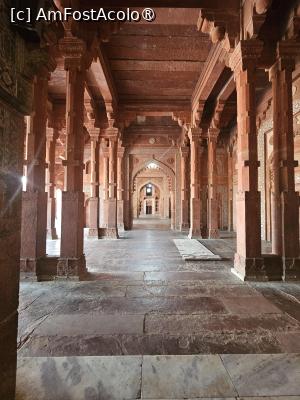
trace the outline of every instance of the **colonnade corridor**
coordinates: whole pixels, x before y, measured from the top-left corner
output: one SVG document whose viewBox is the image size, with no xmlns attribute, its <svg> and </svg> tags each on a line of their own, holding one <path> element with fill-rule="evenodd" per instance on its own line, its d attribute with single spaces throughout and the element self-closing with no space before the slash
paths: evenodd
<svg viewBox="0 0 300 400">
<path fill-rule="evenodd" d="M 134 221 L 133 230 L 121 234 L 118 240 L 85 239 L 85 252 L 89 274 L 86 281 L 76 282 L 57 281 L 51 282 L 21 282 L 18 350 L 17 399 L 31 399 L 29 392 L 41 399 L 175 399 L 206 397 L 267 396 L 283 394 L 299 395 L 298 381 L 300 342 L 299 286 L 291 283 L 244 283 L 230 272 L 236 239 L 227 232 L 220 232 L 221 239 L 201 240 L 207 247 L 225 259 L 218 261 L 183 261 L 172 239 L 186 238 L 185 234 L 169 230 L 169 220 L 142 218 Z M 48 249 L 55 249 L 56 241 L 48 241 Z"/>
<path fill-rule="evenodd" d="M 277 400 L 300 400 L 300 4 L 297 0 L 0 0 L 0 400 Z"/>
</svg>

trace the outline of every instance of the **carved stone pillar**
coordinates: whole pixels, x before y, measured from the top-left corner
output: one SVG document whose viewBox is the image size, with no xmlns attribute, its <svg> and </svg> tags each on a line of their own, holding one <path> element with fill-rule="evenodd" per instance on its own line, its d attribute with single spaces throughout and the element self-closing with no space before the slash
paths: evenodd
<svg viewBox="0 0 300 400">
<path fill-rule="evenodd" d="M 187 173 L 188 175 L 189 147 L 180 147 L 181 165 L 181 204 L 180 227 L 180 231 L 184 231 L 188 230 L 189 226 L 189 197 L 188 178 Z"/>
<path fill-rule="evenodd" d="M 107 171 L 104 171 L 105 177 L 105 188 L 106 196 L 104 200 L 104 227 L 101 231 L 101 236 L 107 238 L 112 239 L 116 239 L 120 236 L 118 235 L 117 218 L 117 161 L 118 139 L 118 128 L 111 127 L 107 129 L 105 133 L 109 143 L 108 152 L 108 157 L 106 162 L 103 164 L 106 165 Z"/>
<path fill-rule="evenodd" d="M 236 83 L 237 95 L 237 121 L 238 125 L 237 144 L 237 154 L 238 182 L 236 206 L 237 232 L 237 251 L 235 255 L 234 268 L 233 272 L 237 274 L 242 280 L 249 280 L 266 279 L 261 251 L 260 197 L 258 189 L 258 168 L 259 164 L 257 150 L 256 114 L 255 93 L 255 83 L 256 67 L 262 47 L 260 42 L 253 40 L 247 41 L 241 41 L 235 49 L 230 60 L 230 66 L 234 71 Z"/>
<path fill-rule="evenodd" d="M 170 202 L 171 220 L 171 229 L 174 230 L 175 228 L 175 192 L 173 188 L 170 192 Z M 154 209 L 155 211 L 155 206 Z"/>
<path fill-rule="evenodd" d="M 293 109 L 292 80 L 292 74 L 295 67 L 295 57 L 300 53 L 299 44 L 295 42 L 283 42 L 278 43 L 278 61 L 272 68 L 270 74 L 273 90 L 273 111 L 274 115 L 273 142 L 273 184 L 272 203 L 273 207 L 272 218 L 272 249 L 275 254 L 282 255 L 283 267 L 283 280 L 296 280 L 300 279 L 299 238 L 299 196 L 295 189 L 295 175 L 294 168 L 299 164 L 294 159 Z"/>
<path fill-rule="evenodd" d="M 89 224 L 88 237 L 100 238 L 99 225 L 99 155 L 100 151 L 99 146 L 99 139 L 100 129 L 95 128 L 90 126 L 88 130 L 90 137 L 91 154 L 90 173 L 90 196 L 88 204 L 89 212 Z"/>
<path fill-rule="evenodd" d="M 119 230 L 124 230 L 124 151 L 125 151 L 124 147 L 120 146 L 118 147 L 117 156 L 117 225 Z"/>
<path fill-rule="evenodd" d="M 47 164 L 46 173 L 46 190 L 48 194 L 47 217 L 47 239 L 58 239 L 55 224 L 56 207 L 55 186 L 55 176 L 56 146 L 57 140 L 59 136 L 59 131 L 56 126 L 54 126 L 47 128 L 46 137 L 46 166 Z M 52 121 L 50 125 L 53 125 Z"/>
<path fill-rule="evenodd" d="M 269 78 L 272 83 L 273 105 L 273 155 L 271 167 L 271 231 L 272 253 L 279 256 L 282 256 L 282 231 L 281 210 L 280 187 L 279 152 L 280 145 L 281 125 L 281 117 L 280 113 L 281 105 L 280 92 L 279 71 L 277 63 L 269 70 Z"/>
<path fill-rule="evenodd" d="M 21 271 L 36 274 L 39 260 L 46 256 L 47 211 L 47 194 L 45 191 L 46 130 L 47 116 L 48 83 L 49 77 L 48 69 L 42 68 L 34 79 L 34 87 L 33 114 L 27 118 L 26 150 L 27 180 L 27 187 L 25 192 L 23 192 L 22 207 L 21 249 Z"/>
<path fill-rule="evenodd" d="M 219 238 L 218 219 L 218 214 L 217 191 L 217 162 L 216 157 L 217 140 L 219 133 L 219 129 L 214 128 L 210 127 L 208 134 L 208 232 L 209 238 Z"/>
<path fill-rule="evenodd" d="M 65 168 L 64 190 L 62 194 L 61 240 L 60 256 L 57 267 L 57 272 L 58 278 L 78 279 L 86 273 L 86 263 L 83 249 L 84 237 L 83 233 L 84 227 L 84 204 L 83 181 L 83 162 L 84 140 L 84 94 L 85 86 L 86 66 L 84 62 L 85 44 L 80 40 L 73 37 L 67 37 L 61 40 L 60 45 L 61 51 L 64 57 L 67 78 L 66 97 L 66 131 L 65 160 L 63 164 Z"/>
<path fill-rule="evenodd" d="M 25 129 L 24 122 L 24 116 L 15 110 L 16 104 L 11 105 L 0 99 L 0 163 L 1 167 L 0 182 L 0 246 L 1 250 L 0 255 L 0 399 L 12 400 L 15 399 L 15 383 L 17 359 L 17 337 L 18 315 L 19 271 L 20 249 L 21 214 L 22 187 L 21 186 L 22 166 L 24 149 L 24 145 L 23 141 Z M 30 219 L 27 224 L 31 223 Z"/>
<path fill-rule="evenodd" d="M 233 156 L 232 152 L 233 150 L 231 146 L 230 147 L 229 145 L 227 154 L 228 170 L 228 231 L 231 232 L 233 231 Z"/>
<path fill-rule="evenodd" d="M 190 164 L 191 162 L 190 171 L 191 175 L 190 180 L 191 189 L 190 204 L 190 227 L 189 238 L 201 238 L 201 211 L 200 188 L 200 143 L 202 130 L 198 128 L 191 128 L 189 133 L 190 143 Z"/>
</svg>

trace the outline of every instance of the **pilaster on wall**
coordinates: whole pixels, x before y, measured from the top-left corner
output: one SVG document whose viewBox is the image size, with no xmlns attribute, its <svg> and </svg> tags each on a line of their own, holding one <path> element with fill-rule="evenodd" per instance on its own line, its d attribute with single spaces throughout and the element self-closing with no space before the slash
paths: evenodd
<svg viewBox="0 0 300 400">
<path fill-rule="evenodd" d="M 237 223 L 237 251 L 235 257 L 234 270 L 242 279 L 247 280 L 268 279 L 265 275 L 264 264 L 261 253 L 260 216 L 260 194 L 258 191 L 258 165 L 256 119 L 255 88 L 255 79 L 258 62 L 262 49 L 262 43 L 256 40 L 242 40 L 235 49 L 230 60 L 230 65 L 234 73 L 236 82 L 237 98 L 237 121 L 238 125 L 237 146 L 238 188 L 236 204 Z"/>
</svg>

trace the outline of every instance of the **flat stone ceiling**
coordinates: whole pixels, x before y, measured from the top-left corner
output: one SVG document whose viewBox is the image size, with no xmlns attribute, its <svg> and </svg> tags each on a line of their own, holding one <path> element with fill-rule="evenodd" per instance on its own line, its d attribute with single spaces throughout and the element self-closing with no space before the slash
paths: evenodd
<svg viewBox="0 0 300 400">
<path fill-rule="evenodd" d="M 155 22 L 131 23 L 124 24 L 118 34 L 112 36 L 110 40 L 104 47 L 117 89 L 120 100 L 176 100 L 190 100 L 194 89 L 208 55 L 211 45 L 208 36 L 197 31 L 196 24 L 200 9 L 173 9 L 167 8 L 156 10 L 157 16 Z"/>
</svg>

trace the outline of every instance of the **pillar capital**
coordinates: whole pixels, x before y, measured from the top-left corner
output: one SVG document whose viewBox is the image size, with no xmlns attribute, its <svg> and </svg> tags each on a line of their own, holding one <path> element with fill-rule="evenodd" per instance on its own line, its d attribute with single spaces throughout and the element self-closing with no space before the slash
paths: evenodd
<svg viewBox="0 0 300 400">
<path fill-rule="evenodd" d="M 278 69 L 282 71 L 283 70 L 288 69 L 292 71 L 295 69 L 295 60 L 298 55 L 299 55 L 300 51 L 300 43 L 292 40 L 287 40 L 285 41 L 281 41 L 278 43 L 277 50 L 278 65 Z"/>
<path fill-rule="evenodd" d="M 257 65 L 261 55 L 263 48 L 263 43 L 255 38 L 250 40 L 241 40 L 236 47 L 231 56 L 229 61 L 229 65 L 233 72 L 236 74 L 244 70 L 250 69 L 254 69 Z"/>
<path fill-rule="evenodd" d="M 197 142 L 197 141 L 199 142 L 202 136 L 202 129 L 200 128 L 191 128 L 188 134 L 190 141 Z"/>
<path fill-rule="evenodd" d="M 187 146 L 184 146 L 180 147 L 180 153 L 182 158 L 187 159 L 189 154 L 189 147 Z"/>
<path fill-rule="evenodd" d="M 86 45 L 84 41 L 78 38 L 73 36 L 69 31 L 64 38 L 60 39 L 59 44 L 59 48 L 62 55 L 64 59 L 64 68 L 67 70 L 84 70 L 89 67 L 90 61 L 87 56 L 87 52 Z"/>
<path fill-rule="evenodd" d="M 117 152 L 117 157 L 122 159 L 124 156 L 125 151 L 125 147 L 121 146 L 119 146 Z"/>
<path fill-rule="evenodd" d="M 91 141 L 94 142 L 98 142 L 100 138 L 100 128 L 95 127 L 93 124 L 89 125 L 89 123 L 86 127 Z"/>
<path fill-rule="evenodd" d="M 210 127 L 208 131 L 208 137 L 209 141 L 214 142 L 216 143 L 219 135 L 220 133 L 220 129 L 214 127 Z"/>
<path fill-rule="evenodd" d="M 118 128 L 114 127 L 109 127 L 104 130 L 103 138 L 104 136 L 104 138 L 109 140 L 109 142 L 116 142 L 118 140 L 119 136 L 120 133 Z"/>
<path fill-rule="evenodd" d="M 46 79 L 49 79 L 49 74 L 55 70 L 57 64 L 55 59 L 50 48 L 40 48 L 30 51 L 26 65 L 26 70 L 25 74 L 32 77 L 37 75 Z"/>
</svg>

